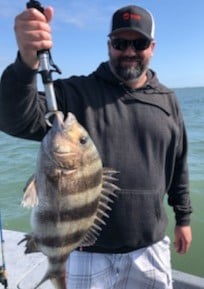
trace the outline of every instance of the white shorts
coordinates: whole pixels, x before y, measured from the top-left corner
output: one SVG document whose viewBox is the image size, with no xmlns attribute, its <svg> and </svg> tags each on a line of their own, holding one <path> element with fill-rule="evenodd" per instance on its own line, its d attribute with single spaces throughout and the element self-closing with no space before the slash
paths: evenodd
<svg viewBox="0 0 204 289">
<path fill-rule="evenodd" d="M 128 253 L 122 254 L 107 254 L 82 252 L 76 251 L 72 252 L 68 259 L 67 268 L 67 288 L 70 289 L 172 289 L 172 278 L 170 256 L 170 241 L 168 237 L 165 237 L 162 241 L 158 242 L 151 246 Z"/>
</svg>

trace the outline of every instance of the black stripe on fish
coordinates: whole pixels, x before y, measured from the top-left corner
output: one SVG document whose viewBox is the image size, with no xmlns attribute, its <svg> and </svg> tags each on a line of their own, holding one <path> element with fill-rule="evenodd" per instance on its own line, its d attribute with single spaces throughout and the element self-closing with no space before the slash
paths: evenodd
<svg viewBox="0 0 204 289">
<path fill-rule="evenodd" d="M 50 257 L 49 258 L 49 262 L 50 264 L 54 264 L 56 267 L 57 263 L 59 264 L 63 264 L 65 261 L 66 263 L 66 261 L 68 257 L 67 253 L 63 255 L 58 255 Z M 58 266 L 58 270 L 56 270 L 56 274 L 58 272 L 60 272 L 60 266 Z"/>
<path fill-rule="evenodd" d="M 76 182 L 74 178 L 75 178 L 74 173 L 72 177 L 73 179 L 72 183 L 64 180 L 66 176 L 62 174 L 64 173 L 63 172 L 57 176 L 53 177 L 52 175 L 47 175 L 48 180 L 52 185 L 59 186 L 60 194 L 63 196 L 81 193 L 83 192 L 86 193 L 88 188 L 90 190 L 95 188 L 101 184 L 102 182 L 102 170 L 100 169 L 93 173 L 90 173 L 90 175 L 82 175 L 80 178 L 77 174 L 76 177 Z"/>
<path fill-rule="evenodd" d="M 37 243 L 44 246 L 53 248 L 60 248 L 68 246 L 79 242 L 83 237 L 86 234 L 87 230 L 81 230 L 79 231 L 75 231 L 77 232 L 70 234 L 69 232 L 67 235 L 61 236 L 54 236 L 40 237 L 35 236 L 35 239 L 36 243 Z"/>
<path fill-rule="evenodd" d="M 96 212 L 99 202 L 99 197 L 87 204 L 81 207 L 76 207 L 72 209 L 69 209 L 58 212 L 52 211 L 46 211 L 38 212 L 36 215 L 38 222 L 43 223 L 48 222 L 52 223 L 63 222 L 76 221 L 85 218 L 90 217 Z"/>
</svg>

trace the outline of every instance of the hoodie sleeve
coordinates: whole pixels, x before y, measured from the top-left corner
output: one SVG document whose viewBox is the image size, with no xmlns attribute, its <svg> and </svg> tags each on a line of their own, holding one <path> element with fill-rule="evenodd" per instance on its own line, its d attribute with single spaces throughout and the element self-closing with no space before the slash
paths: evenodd
<svg viewBox="0 0 204 289">
<path fill-rule="evenodd" d="M 192 212 L 189 190 L 189 174 L 187 160 L 187 153 L 188 149 L 187 136 L 185 126 L 180 112 L 180 136 L 177 149 L 174 172 L 170 188 L 168 191 L 168 201 L 169 205 L 173 207 L 175 213 L 176 225 L 182 226 L 189 225 L 190 221 L 190 215 Z"/>
<path fill-rule="evenodd" d="M 46 132 L 47 128 L 44 118 L 46 110 L 45 102 L 45 98 L 43 94 L 38 93 L 37 88 L 37 70 L 32 70 L 23 63 L 22 64 L 19 54 L 15 62 L 6 68 L 2 75 L 1 79 L 0 88 L 0 129 L 4 132 L 13 136 L 17 136 L 23 138 L 37 140 L 41 140 Z"/>
</svg>

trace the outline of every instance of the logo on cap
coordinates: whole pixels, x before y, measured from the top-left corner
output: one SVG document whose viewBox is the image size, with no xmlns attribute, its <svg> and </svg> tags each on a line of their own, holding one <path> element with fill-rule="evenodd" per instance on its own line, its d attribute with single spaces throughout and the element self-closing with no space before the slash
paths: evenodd
<svg viewBox="0 0 204 289">
<path fill-rule="evenodd" d="M 141 15 L 137 14 L 134 14 L 132 13 L 127 12 L 123 14 L 123 19 L 127 21 L 128 20 L 134 19 L 135 20 L 140 20 L 142 18 Z"/>
</svg>

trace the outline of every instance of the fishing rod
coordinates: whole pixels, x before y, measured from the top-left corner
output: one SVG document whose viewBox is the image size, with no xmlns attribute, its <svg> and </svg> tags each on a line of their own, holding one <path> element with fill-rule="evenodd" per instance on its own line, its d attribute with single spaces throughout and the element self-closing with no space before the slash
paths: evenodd
<svg viewBox="0 0 204 289">
<path fill-rule="evenodd" d="M 60 74 L 62 73 L 56 64 L 54 64 L 51 54 L 50 50 L 41 50 L 39 51 L 38 52 L 38 56 L 40 64 L 39 74 L 40 72 L 42 79 L 42 80 L 44 87 L 47 104 L 48 113 L 45 116 L 46 121 L 49 126 L 52 126 L 49 119 L 53 116 L 58 109 L 57 110 L 57 105 L 55 93 L 53 83 L 52 76 L 52 72 L 56 72 Z M 42 13 L 44 14 L 44 8 L 39 1 L 31 0 L 26 4 L 27 9 L 28 8 L 34 8 L 38 10 Z"/>
<path fill-rule="evenodd" d="M 1 209 L 0 212 L 0 236 L 1 248 L 2 264 L 1 266 L 0 264 L 0 284 L 2 284 L 3 285 L 5 289 L 8 288 L 8 282 L 6 274 L 6 269 L 4 253 L 4 246 L 3 229 L 1 215 Z"/>
</svg>

